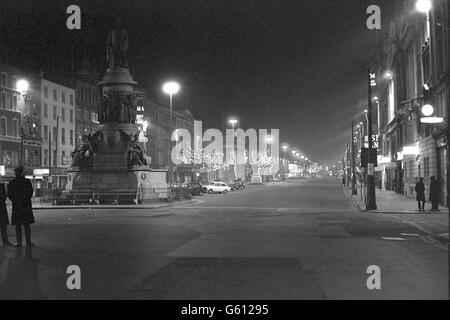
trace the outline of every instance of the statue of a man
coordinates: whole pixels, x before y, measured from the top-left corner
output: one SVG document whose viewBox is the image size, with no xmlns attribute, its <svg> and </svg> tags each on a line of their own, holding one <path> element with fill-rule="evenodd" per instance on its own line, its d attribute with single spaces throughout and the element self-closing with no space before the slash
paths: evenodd
<svg viewBox="0 0 450 320">
<path fill-rule="evenodd" d="M 126 28 L 121 25 L 118 20 L 115 25 L 109 32 L 107 40 L 107 60 L 109 68 L 115 68 L 119 67 L 122 68 L 128 68 L 127 56 L 128 44 L 128 34 Z"/>
</svg>

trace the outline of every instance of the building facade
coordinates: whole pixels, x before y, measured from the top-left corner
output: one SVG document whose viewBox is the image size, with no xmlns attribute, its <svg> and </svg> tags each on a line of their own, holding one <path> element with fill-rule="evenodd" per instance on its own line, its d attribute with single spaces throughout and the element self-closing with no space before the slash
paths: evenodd
<svg viewBox="0 0 450 320">
<path fill-rule="evenodd" d="M 447 134 L 449 93 L 449 33 L 448 0 L 434 0 L 432 8 L 428 14 L 419 12 L 415 9 L 416 0 L 395 0 L 396 13 L 390 22 L 390 29 L 385 31 L 383 51 L 378 63 L 377 104 L 379 109 L 380 137 L 381 144 L 379 150 L 379 169 L 381 173 L 381 188 L 414 197 L 415 193 L 414 186 L 422 176 L 428 192 L 431 177 L 435 176 L 440 184 L 440 203 L 446 205 L 447 146 L 446 135 Z M 421 122 L 423 117 L 422 108 L 426 103 L 435 107 L 433 116 L 443 118 L 445 122 L 432 124 Z"/>
<path fill-rule="evenodd" d="M 1 174 L 8 179 L 14 177 L 13 168 L 21 164 L 26 168 L 25 172 L 29 177 L 33 175 L 33 170 L 41 166 L 40 155 L 41 140 L 40 135 L 40 77 L 20 71 L 19 69 L 5 64 L 0 64 L 0 158 Z M 18 84 L 18 80 L 23 81 L 28 85 L 26 91 L 19 91 Z"/>
<path fill-rule="evenodd" d="M 41 128 L 43 141 L 42 148 L 42 166 L 48 168 L 50 177 L 46 182 L 52 183 L 46 187 L 52 188 L 56 187 L 64 189 L 67 182 L 67 168 L 71 166 L 72 161 L 71 154 L 75 147 L 75 89 L 69 86 L 69 84 L 65 85 L 50 81 L 42 78 L 41 85 L 41 99 L 42 103 L 41 112 Z"/>
</svg>

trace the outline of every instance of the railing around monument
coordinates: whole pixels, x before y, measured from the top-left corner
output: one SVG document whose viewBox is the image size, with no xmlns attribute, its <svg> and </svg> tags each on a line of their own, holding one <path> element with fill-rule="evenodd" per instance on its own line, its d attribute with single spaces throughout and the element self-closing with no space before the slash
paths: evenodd
<svg viewBox="0 0 450 320">
<path fill-rule="evenodd" d="M 58 190 L 41 190 L 38 196 L 34 201 L 44 205 L 102 205 L 106 204 L 111 205 L 138 205 L 143 204 L 162 203 L 193 198 L 188 189 L 184 188 L 162 186 L 158 187 L 116 190 L 98 190 L 94 191 L 90 190 L 64 191 Z"/>
<path fill-rule="evenodd" d="M 34 200 L 40 202 L 40 204 L 57 205 L 100 205 L 104 204 L 121 205 L 132 205 L 169 202 L 189 197 L 187 195 L 183 195 L 178 192 L 174 192 L 171 188 L 164 186 L 159 187 L 130 189 L 104 190 L 78 190 L 74 191 L 58 190 L 42 190 L 39 195 L 38 199 Z"/>
</svg>

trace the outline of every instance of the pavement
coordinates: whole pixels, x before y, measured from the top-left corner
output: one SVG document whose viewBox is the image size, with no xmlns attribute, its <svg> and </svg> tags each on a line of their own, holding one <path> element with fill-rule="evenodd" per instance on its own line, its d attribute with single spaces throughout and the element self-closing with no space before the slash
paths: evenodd
<svg viewBox="0 0 450 320">
<path fill-rule="evenodd" d="M 448 216 L 443 214 L 433 215 L 385 214 L 374 212 L 361 212 L 338 184 L 339 180 L 321 179 L 317 180 L 291 180 L 284 184 L 252 186 L 243 191 L 197 197 L 190 203 L 176 203 L 168 207 L 147 209 L 84 209 L 36 210 L 36 224 L 32 226 L 34 247 L 28 250 L 0 249 L 0 299 L 146 299 L 165 300 L 169 299 L 194 300 L 209 299 L 290 300 L 313 299 L 448 299 L 448 247 L 436 239 L 448 229 Z M 70 278 L 67 268 L 74 265 L 80 268 L 81 290 L 68 290 L 67 283 Z M 370 290 L 367 285 L 371 275 L 368 271 L 374 266 L 379 266 L 381 289 Z M 10 227 L 10 241 L 14 240 L 14 231 Z"/>
<path fill-rule="evenodd" d="M 404 195 L 397 194 L 396 192 L 376 189 L 376 194 L 377 210 L 371 210 L 371 212 L 386 213 L 417 213 L 424 214 L 431 213 L 431 203 L 426 201 L 425 213 L 421 213 L 418 209 L 418 205 L 415 199 L 408 197 Z M 355 201 L 357 206 L 363 211 L 365 210 L 365 200 L 364 189 L 361 195 L 361 188 L 357 187 L 358 194 L 352 196 L 353 200 Z M 448 208 L 443 206 L 439 206 L 440 213 L 445 214 L 449 214 Z M 345 192 L 351 194 L 351 188 L 344 187 Z"/>
</svg>

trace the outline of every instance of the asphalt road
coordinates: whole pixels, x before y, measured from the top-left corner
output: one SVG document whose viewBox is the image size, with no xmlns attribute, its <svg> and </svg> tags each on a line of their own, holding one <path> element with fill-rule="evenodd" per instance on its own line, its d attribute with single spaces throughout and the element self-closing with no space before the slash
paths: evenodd
<svg viewBox="0 0 450 320">
<path fill-rule="evenodd" d="M 0 249 L 0 298 L 85 299 L 329 299 L 448 299 L 448 251 L 446 246 L 433 241 L 433 235 L 448 231 L 448 219 L 442 216 L 431 216 L 424 220 L 420 217 L 361 213 L 356 211 L 338 185 L 339 180 L 324 180 L 306 181 L 294 180 L 282 185 L 270 186 L 251 186 L 247 190 L 223 195 L 207 195 L 196 198 L 192 204 L 152 210 L 40 210 L 35 213 L 37 224 L 32 226 L 35 246 L 32 251 L 18 251 L 14 248 Z M 66 268 L 71 265 L 78 265 L 81 271 L 81 290 L 68 290 Z M 377 265 L 381 272 L 381 290 L 367 289 L 367 267 Z M 10 239 L 14 240 L 14 232 L 10 229 Z"/>
</svg>

